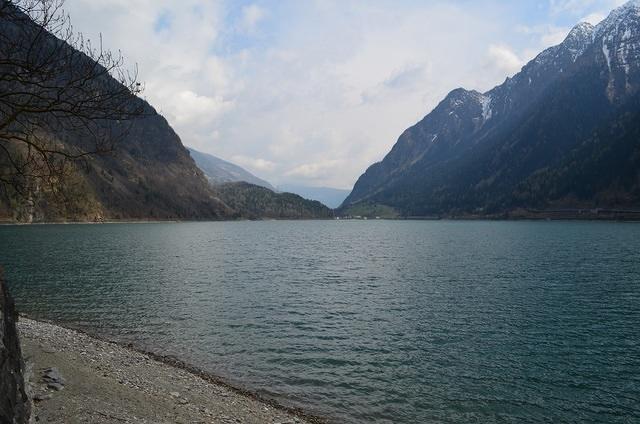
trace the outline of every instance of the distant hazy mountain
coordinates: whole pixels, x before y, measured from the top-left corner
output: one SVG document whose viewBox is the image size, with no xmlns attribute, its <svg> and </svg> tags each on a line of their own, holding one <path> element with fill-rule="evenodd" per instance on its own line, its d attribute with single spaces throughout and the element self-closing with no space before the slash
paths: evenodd
<svg viewBox="0 0 640 424">
<path fill-rule="evenodd" d="M 338 189 L 326 187 L 316 187 L 285 184 L 277 187 L 281 191 L 295 193 L 305 198 L 319 201 L 332 208 L 338 208 L 349 194 L 351 190 Z"/>
<path fill-rule="evenodd" d="M 198 166 L 209 180 L 218 198 L 242 217 L 252 219 L 270 218 L 275 219 L 296 219 L 329 218 L 333 216 L 332 210 L 318 201 L 307 199 L 291 193 L 279 193 L 267 182 L 257 177 L 240 167 L 211 155 L 189 148 L 192 157 Z"/>
<path fill-rule="evenodd" d="M 634 0 L 615 10 L 596 27 L 586 23 L 577 24 L 562 43 L 543 51 L 516 75 L 486 93 L 456 88 L 425 118 L 402 134 L 393 148 L 382 161 L 371 166 L 360 178 L 342 207 L 342 213 L 385 210 L 401 216 L 455 215 L 493 215 L 525 210 L 549 210 L 567 208 L 640 208 L 640 1 Z"/>
<path fill-rule="evenodd" d="M 188 147 L 189 152 L 199 168 L 203 171 L 205 175 L 212 184 L 220 184 L 230 182 L 237 182 L 242 181 L 267 188 L 275 192 L 275 188 L 270 183 L 255 176 L 241 167 L 212 155 L 198 151 L 192 148 Z"/>
</svg>

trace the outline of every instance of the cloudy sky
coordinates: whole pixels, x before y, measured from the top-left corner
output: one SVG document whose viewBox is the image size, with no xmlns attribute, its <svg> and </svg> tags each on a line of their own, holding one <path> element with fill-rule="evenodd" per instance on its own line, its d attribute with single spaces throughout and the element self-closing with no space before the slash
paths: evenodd
<svg viewBox="0 0 640 424">
<path fill-rule="evenodd" d="M 123 53 L 130 67 L 137 64 L 145 89 L 144 97 L 173 125 L 184 144 L 234 162 L 275 184 L 287 183 L 348 188 L 371 163 L 381 160 L 404 130 L 429 112 L 449 91 L 459 86 L 486 91 L 517 71 L 543 48 L 559 43 L 575 23 L 584 20 L 596 23 L 624 0 L 520 0 L 516 2 L 495 0 L 128 0 L 67 0 L 65 5 L 76 29 L 95 41 L 102 34 L 103 46 Z"/>
</svg>

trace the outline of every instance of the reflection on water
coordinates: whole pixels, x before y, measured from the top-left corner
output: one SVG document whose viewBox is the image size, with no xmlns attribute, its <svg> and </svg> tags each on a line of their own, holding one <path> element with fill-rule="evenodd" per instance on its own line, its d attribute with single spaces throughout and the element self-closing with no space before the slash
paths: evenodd
<svg viewBox="0 0 640 424">
<path fill-rule="evenodd" d="M 0 227 L 0 263 L 4 264 L 20 309 L 36 317 L 51 319 L 161 353 L 174 355 L 246 387 L 266 393 L 287 404 L 298 406 L 347 422 L 501 422 L 514 423 L 547 421 L 630 422 L 640 419 L 640 225 L 612 223 L 311 221 L 159 224 L 71 225 Z"/>
</svg>

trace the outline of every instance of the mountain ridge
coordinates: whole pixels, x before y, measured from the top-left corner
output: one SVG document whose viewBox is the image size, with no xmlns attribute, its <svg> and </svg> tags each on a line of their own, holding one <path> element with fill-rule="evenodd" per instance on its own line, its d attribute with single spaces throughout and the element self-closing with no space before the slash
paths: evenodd
<svg viewBox="0 0 640 424">
<path fill-rule="evenodd" d="M 306 199 L 318 201 L 334 209 L 340 206 L 345 199 L 349 194 L 351 190 L 338 189 L 330 187 L 314 186 L 307 186 L 296 184 L 283 184 L 278 186 L 278 190 L 284 192 L 288 192 L 296 194 Z"/>
<path fill-rule="evenodd" d="M 203 172 L 211 184 L 220 184 L 232 182 L 238 182 L 243 181 L 254 185 L 261 186 L 273 191 L 277 191 L 270 183 L 252 174 L 248 171 L 241 167 L 228 161 L 222 159 L 208 153 L 201 152 L 191 147 L 187 147 L 196 164 Z"/>
<path fill-rule="evenodd" d="M 595 27 L 584 23 L 577 24 L 560 44 L 546 49 L 524 66 L 520 72 L 485 93 L 460 88 L 453 90 L 423 119 L 405 131 L 382 161 L 370 166 L 358 180 L 352 192 L 340 208 L 343 212 L 360 203 L 379 204 L 393 208 L 401 215 L 441 215 L 492 214 L 529 206 L 545 207 L 543 204 L 528 205 L 516 196 L 516 187 L 533 173 L 545 167 L 552 167 L 576 145 L 615 117 L 629 100 L 637 95 L 640 84 L 640 67 L 637 60 L 640 55 L 640 8 L 636 1 L 615 10 L 611 15 Z M 636 190 L 633 182 L 629 182 L 631 191 Z"/>
<path fill-rule="evenodd" d="M 12 4 L 4 2 L 0 22 L 0 53 L 4 59 L 3 76 L 19 73 L 21 79 L 2 78 L 2 93 L 11 93 L 12 99 L 3 102 L 4 114 L 16 103 L 14 112 L 28 122 L 29 137 L 38 137 L 46 149 L 74 154 L 91 151 L 91 141 L 100 138 L 95 133 L 108 134 L 111 147 L 101 154 L 83 154 L 83 160 L 68 163 L 65 170 L 48 179 L 32 176 L 30 171 L 23 177 L 26 194 L 22 194 L 12 184 L 0 184 L 0 219 L 11 221 L 98 221 L 120 219 L 220 219 L 234 216 L 235 212 L 217 198 L 182 144 L 179 137 L 164 118 L 147 102 L 133 93 L 90 56 L 49 32 Z M 5 133 L 1 140 L 0 175 L 15 175 L 16 170 L 11 153 L 18 157 L 24 156 L 25 148 Z M 140 111 L 132 115 L 130 120 L 123 122 L 119 118 L 109 119 L 110 107 Z M 40 115 L 29 115 L 20 108 L 20 101 L 36 100 L 45 106 L 29 108 Z M 69 81 L 82 81 L 82 86 L 71 86 L 65 93 L 63 85 Z M 81 99 L 82 107 L 74 102 L 74 95 L 81 96 L 91 90 L 92 94 Z M 120 93 L 116 105 L 98 100 L 114 98 L 114 93 Z M 58 106 L 56 115 L 46 109 L 48 103 Z M 73 107 L 63 111 L 56 99 Z M 89 116 L 83 122 L 91 127 L 83 126 L 78 122 L 81 116 Z M 25 123 L 13 122 L 14 129 Z M 72 116 L 65 120 L 56 116 Z M 101 57 L 110 57 L 108 52 Z"/>
</svg>

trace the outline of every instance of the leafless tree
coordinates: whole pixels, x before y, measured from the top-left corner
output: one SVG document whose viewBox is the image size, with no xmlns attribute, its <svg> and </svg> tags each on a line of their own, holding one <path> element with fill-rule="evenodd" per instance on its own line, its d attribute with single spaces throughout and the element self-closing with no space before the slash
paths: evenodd
<svg viewBox="0 0 640 424">
<path fill-rule="evenodd" d="M 129 122 L 144 113 L 144 103 L 135 98 L 142 88 L 137 79 L 137 69 L 130 70 L 125 67 L 121 53 L 115 54 L 102 48 L 102 40 L 96 46 L 74 31 L 68 16 L 63 9 L 63 0 L 0 0 L 0 186 L 27 197 L 34 188 L 44 184 L 55 185 L 74 164 L 91 155 L 111 152 L 116 142 L 126 133 Z"/>
</svg>

